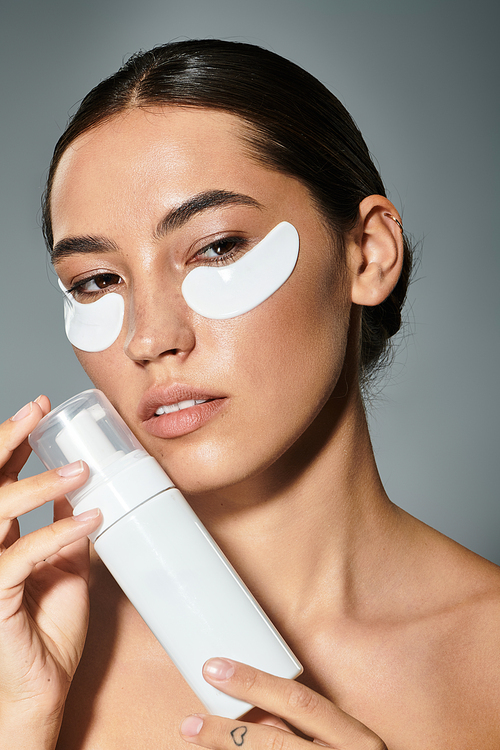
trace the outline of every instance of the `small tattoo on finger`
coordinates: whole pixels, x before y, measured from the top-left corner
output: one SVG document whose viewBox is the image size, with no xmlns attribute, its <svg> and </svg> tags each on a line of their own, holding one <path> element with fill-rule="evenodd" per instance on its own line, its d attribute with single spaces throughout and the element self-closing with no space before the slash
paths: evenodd
<svg viewBox="0 0 500 750">
<path fill-rule="evenodd" d="M 241 747 L 244 743 L 244 738 L 247 732 L 247 726 L 240 726 L 233 730 L 230 733 L 234 743 L 236 746 Z"/>
</svg>

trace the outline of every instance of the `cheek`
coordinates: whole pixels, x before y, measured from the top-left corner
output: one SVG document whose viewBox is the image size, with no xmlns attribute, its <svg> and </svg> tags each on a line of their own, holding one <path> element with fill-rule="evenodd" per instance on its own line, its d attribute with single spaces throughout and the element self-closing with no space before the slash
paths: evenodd
<svg viewBox="0 0 500 750">
<path fill-rule="evenodd" d="M 118 374 L 122 369 L 124 364 L 123 355 L 123 349 L 119 342 L 116 343 L 104 351 L 100 352 L 86 352 L 73 347 L 75 355 L 86 373 L 96 388 L 103 391 L 116 408 L 119 404 L 120 398 L 120 386 L 126 382 L 126 378 L 119 379 Z"/>
<path fill-rule="evenodd" d="M 324 274 L 319 278 L 312 274 L 303 274 L 292 282 L 293 277 L 274 295 L 263 304 L 233 322 L 231 336 L 223 335 L 222 325 L 228 326 L 229 321 L 219 325 L 220 339 L 216 348 L 220 353 L 219 365 L 221 373 L 229 372 L 246 384 L 243 394 L 254 401 L 245 405 L 254 419 L 267 420 L 271 412 L 278 425 L 284 426 L 289 420 L 306 423 L 311 421 L 331 394 L 340 376 L 344 364 L 349 328 L 350 303 L 346 288 L 336 274 Z M 296 429 L 302 430 L 304 426 L 299 424 Z"/>
</svg>

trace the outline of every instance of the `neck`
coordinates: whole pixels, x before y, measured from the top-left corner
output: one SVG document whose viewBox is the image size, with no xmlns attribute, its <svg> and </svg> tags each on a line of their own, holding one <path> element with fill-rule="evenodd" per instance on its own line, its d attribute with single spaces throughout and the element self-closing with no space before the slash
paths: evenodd
<svg viewBox="0 0 500 750">
<path fill-rule="evenodd" d="M 376 468 L 361 397 L 357 389 L 340 399 L 332 398 L 300 440 L 268 470 L 258 476 L 211 496 L 189 496 L 190 503 L 270 617 L 285 632 L 287 622 L 309 622 L 325 611 L 349 611 L 363 598 L 368 587 L 367 572 L 380 567 L 380 540 L 395 523 L 395 510 L 385 494 Z"/>
</svg>

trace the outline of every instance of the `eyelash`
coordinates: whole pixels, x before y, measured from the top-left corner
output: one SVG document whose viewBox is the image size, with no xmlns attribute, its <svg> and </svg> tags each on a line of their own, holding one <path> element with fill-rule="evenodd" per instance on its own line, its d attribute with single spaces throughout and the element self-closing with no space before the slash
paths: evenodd
<svg viewBox="0 0 500 750">
<path fill-rule="evenodd" d="M 238 236 L 222 238 L 212 242 L 196 253 L 193 260 L 202 259 L 206 265 L 223 265 L 231 263 L 237 255 L 241 253 L 247 243 L 246 239 Z M 117 274 L 109 272 L 103 272 L 85 278 L 79 281 L 69 288 L 67 292 L 73 295 L 76 299 L 84 297 L 88 300 L 101 296 L 103 291 L 110 287 L 121 284 L 121 277 Z M 92 282 L 96 283 L 106 279 L 119 279 L 119 281 L 112 282 L 103 287 L 101 291 L 84 291 L 84 287 Z M 207 252 L 216 248 L 224 250 L 227 246 L 229 249 L 216 257 L 209 258 L 207 257 L 203 258 Z"/>
<path fill-rule="evenodd" d="M 108 284 L 107 286 L 103 287 L 103 291 L 109 287 L 121 283 L 120 275 L 109 272 L 103 272 L 90 276 L 79 281 L 68 289 L 67 292 L 72 294 L 77 299 L 80 297 L 84 297 L 89 300 L 96 297 L 101 296 L 102 292 L 94 291 L 84 291 L 84 286 L 92 282 L 97 283 L 99 280 L 112 279 L 119 279 L 120 281 Z"/>
<path fill-rule="evenodd" d="M 225 237 L 214 241 L 200 250 L 196 255 L 195 258 L 205 255 L 209 250 L 217 247 L 218 248 L 231 247 L 225 253 L 213 258 L 205 258 L 206 263 L 221 265 L 225 264 L 233 260 L 235 256 L 241 252 L 248 241 L 241 237 L 236 236 L 234 237 Z"/>
</svg>

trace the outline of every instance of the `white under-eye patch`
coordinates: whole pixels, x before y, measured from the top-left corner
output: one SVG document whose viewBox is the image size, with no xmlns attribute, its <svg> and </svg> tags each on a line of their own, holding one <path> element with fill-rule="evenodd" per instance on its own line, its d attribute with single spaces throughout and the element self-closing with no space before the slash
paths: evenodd
<svg viewBox="0 0 500 750">
<path fill-rule="evenodd" d="M 66 289 L 59 278 L 58 283 L 64 294 L 64 318 L 66 335 L 70 342 L 78 349 L 89 352 L 97 352 L 105 350 L 113 344 L 118 337 L 122 328 L 124 313 L 124 298 L 118 293 L 107 293 L 95 302 L 84 304 L 78 302 Z"/>
<path fill-rule="evenodd" d="M 229 319 L 246 313 L 261 304 L 283 285 L 292 273 L 297 261 L 299 249 L 299 236 L 294 226 L 287 222 L 282 222 L 275 227 L 256 245 L 238 260 L 231 264 L 223 267 L 198 266 L 187 275 L 182 285 L 182 295 L 190 308 L 204 317 L 212 319 Z"/>
<path fill-rule="evenodd" d="M 205 318 L 222 320 L 239 316 L 253 309 L 266 300 L 285 283 L 293 271 L 297 261 L 299 249 L 299 237 L 296 229 L 289 222 L 282 222 L 275 227 L 256 245 L 241 258 L 230 265 L 222 267 L 198 266 L 187 275 L 182 285 L 182 294 L 189 307 Z M 59 286 L 64 291 L 64 319 L 67 338 L 78 349 L 89 352 L 97 352 L 105 350 L 115 342 L 121 331 L 124 315 L 124 299 L 120 294 L 109 292 L 93 302 L 85 304 L 79 303 L 58 279 Z"/>
</svg>

